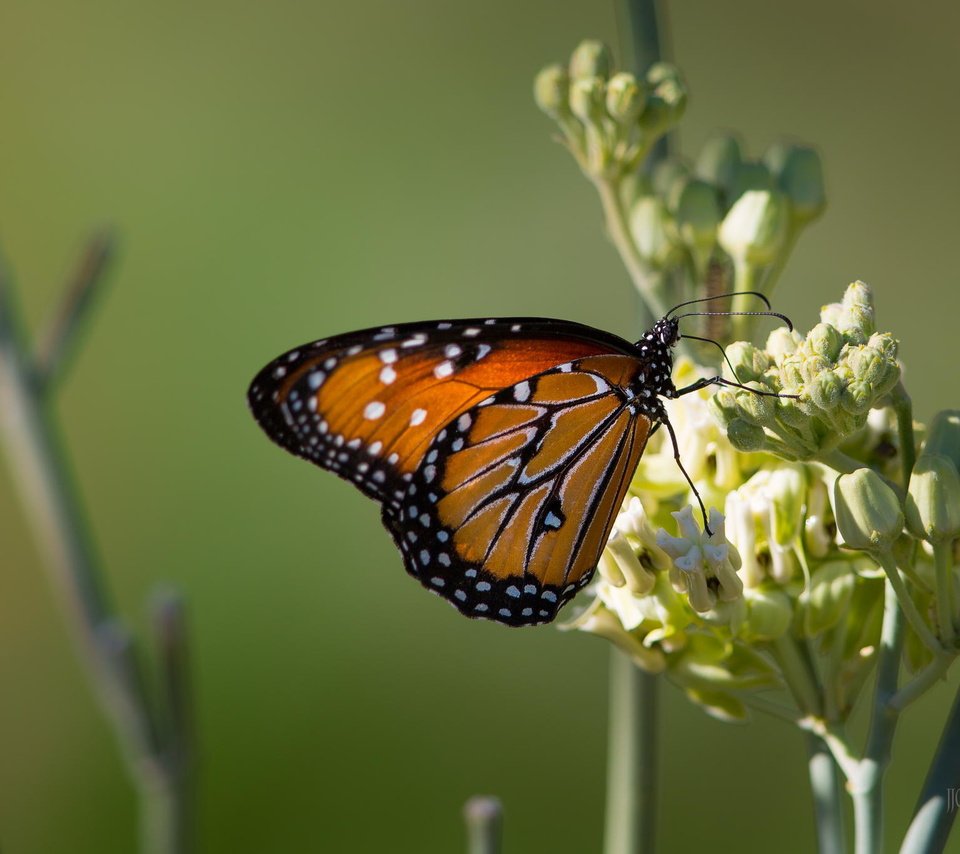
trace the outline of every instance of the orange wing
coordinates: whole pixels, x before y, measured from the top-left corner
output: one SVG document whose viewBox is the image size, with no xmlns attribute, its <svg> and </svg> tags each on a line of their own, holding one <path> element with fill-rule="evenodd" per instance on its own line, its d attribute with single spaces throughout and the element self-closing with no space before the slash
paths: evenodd
<svg viewBox="0 0 960 854">
<path fill-rule="evenodd" d="M 468 616 L 491 618 L 514 626 L 549 622 L 568 599 L 591 578 L 653 424 L 646 398 L 639 402 L 643 384 L 642 365 L 635 357 L 617 354 L 580 358 L 527 378 L 488 397 L 463 412 L 438 433 L 409 482 L 399 505 L 384 505 L 383 517 L 402 552 L 409 572 Z"/>
<path fill-rule="evenodd" d="M 418 323 L 372 329 L 306 344 L 282 355 L 262 369 L 249 388 L 248 397 L 255 418 L 271 439 L 292 453 L 340 475 L 378 501 L 396 504 L 405 494 L 406 486 L 437 434 L 447 424 L 495 392 L 563 362 L 593 354 L 622 352 L 631 345 L 621 339 L 583 325 L 562 321 L 520 318 L 516 319 Z"/>
</svg>

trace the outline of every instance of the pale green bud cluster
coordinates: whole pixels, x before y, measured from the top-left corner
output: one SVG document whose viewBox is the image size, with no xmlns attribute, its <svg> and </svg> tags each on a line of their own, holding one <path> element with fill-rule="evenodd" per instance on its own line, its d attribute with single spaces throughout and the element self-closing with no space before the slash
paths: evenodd
<svg viewBox="0 0 960 854">
<path fill-rule="evenodd" d="M 848 288 L 841 303 L 827 306 L 821 311 L 821 322 L 804 337 L 781 329 L 770 335 L 765 350 L 740 341 L 726 350 L 736 374 L 728 379 L 781 395 L 795 395 L 797 399 L 760 396 L 745 390 L 723 388 L 711 400 L 713 411 L 733 445 L 743 451 L 766 451 L 788 460 L 812 460 L 837 447 L 844 438 L 866 427 L 870 409 L 882 406 L 900 378 L 896 339 L 889 333 L 876 333 L 872 299 L 869 287 L 859 281 Z"/>
<path fill-rule="evenodd" d="M 687 97 L 686 87 L 677 69 L 668 63 L 656 63 L 642 79 L 629 72 L 616 70 L 609 49 L 600 42 L 587 39 L 575 49 L 566 67 L 557 64 L 544 67 L 535 79 L 534 94 L 537 105 L 559 125 L 565 143 L 577 159 L 584 171 L 593 178 L 618 179 L 636 171 L 656 141 L 675 125 L 685 109 Z"/>
</svg>

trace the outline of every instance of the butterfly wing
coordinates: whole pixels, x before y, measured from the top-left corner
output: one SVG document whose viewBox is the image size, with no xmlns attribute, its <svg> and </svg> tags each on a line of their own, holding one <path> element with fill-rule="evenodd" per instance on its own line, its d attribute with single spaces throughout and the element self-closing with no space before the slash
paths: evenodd
<svg viewBox="0 0 960 854">
<path fill-rule="evenodd" d="M 427 587 L 451 601 L 463 614 L 519 625 L 549 622 L 568 599 L 590 580 L 654 423 L 641 403 L 642 366 L 634 357 L 614 354 L 582 358 L 552 368 L 491 395 L 458 416 L 436 435 L 409 483 L 400 505 L 384 505 L 383 516 L 404 556 L 406 569 Z"/>
<path fill-rule="evenodd" d="M 309 343 L 283 354 L 259 371 L 248 390 L 248 400 L 256 420 L 272 440 L 287 450 L 350 481 L 375 500 L 389 504 L 399 501 L 414 471 L 443 426 L 495 392 L 563 362 L 591 354 L 621 352 L 630 345 L 618 337 L 578 324 L 553 319 L 518 319 L 417 323 L 371 329 Z"/>
</svg>

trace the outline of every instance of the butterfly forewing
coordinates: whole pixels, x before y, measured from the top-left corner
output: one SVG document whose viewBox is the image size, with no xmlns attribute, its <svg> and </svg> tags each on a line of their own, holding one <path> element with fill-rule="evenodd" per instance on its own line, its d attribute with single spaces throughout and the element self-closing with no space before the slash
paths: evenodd
<svg viewBox="0 0 960 854">
<path fill-rule="evenodd" d="M 247 393 L 255 418 L 273 440 L 291 452 L 342 476 L 379 501 L 395 502 L 403 483 L 416 469 L 441 427 L 496 391 L 564 361 L 591 354 L 615 352 L 629 346 L 620 339 L 577 324 L 537 319 L 419 323 L 373 329 L 305 344 L 275 359 L 258 374 Z"/>
<path fill-rule="evenodd" d="M 590 579 L 648 437 L 652 420 L 640 411 L 630 386 L 642 368 L 635 358 L 623 355 L 601 355 L 572 360 L 496 392 L 458 415 L 437 434 L 406 487 L 402 501 L 384 508 L 384 520 L 402 550 L 408 572 L 470 616 L 483 616 L 514 625 L 546 622 Z"/>
</svg>

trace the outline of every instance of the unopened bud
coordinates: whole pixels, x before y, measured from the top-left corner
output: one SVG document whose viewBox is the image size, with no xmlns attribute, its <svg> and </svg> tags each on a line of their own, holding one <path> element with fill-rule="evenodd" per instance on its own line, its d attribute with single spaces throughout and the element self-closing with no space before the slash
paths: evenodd
<svg viewBox="0 0 960 854">
<path fill-rule="evenodd" d="M 951 539 L 960 535 L 960 475 L 954 462 L 948 456 L 932 453 L 928 454 L 925 450 L 918 459 L 911 475 L 905 507 L 907 523 L 913 535 L 930 543 Z"/>
<path fill-rule="evenodd" d="M 643 110 L 646 102 L 646 94 L 642 85 L 633 74 L 626 72 L 620 72 L 611 77 L 606 88 L 606 106 L 608 114 L 617 121 L 623 124 L 627 124 L 636 120 Z"/>
<path fill-rule="evenodd" d="M 901 533 L 905 522 L 896 493 L 872 469 L 860 468 L 852 473 L 840 476 L 835 483 L 833 492 L 835 517 L 839 532 L 845 543 L 852 548 L 867 551 L 876 551 L 889 548 Z"/>
<path fill-rule="evenodd" d="M 540 71 L 535 79 L 534 88 L 534 98 L 539 108 L 550 117 L 556 119 L 569 115 L 569 77 L 567 71 L 561 66 L 556 64 L 545 67 Z"/>
<path fill-rule="evenodd" d="M 573 80 L 584 78 L 599 77 L 605 79 L 609 77 L 612 65 L 611 53 L 605 44 L 597 40 L 583 40 L 572 53 L 569 68 L 570 76 Z"/>
<path fill-rule="evenodd" d="M 762 266 L 772 263 L 782 247 L 787 233 L 788 209 L 783 196 L 778 193 L 765 191 L 748 191 L 739 198 L 728 212 L 720 226 L 718 237 L 721 246 L 738 263 Z"/>
</svg>

